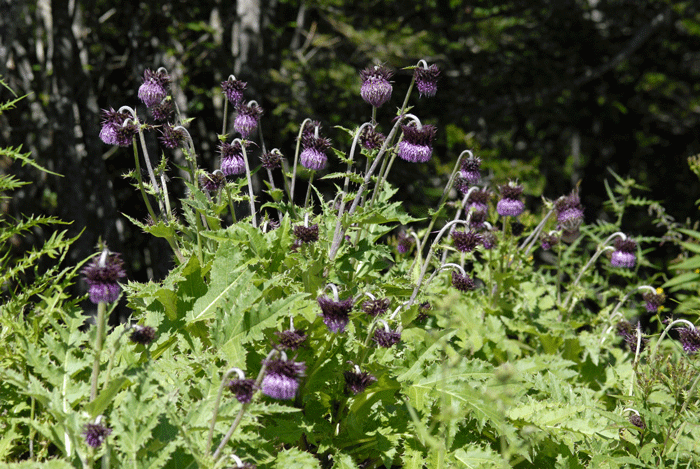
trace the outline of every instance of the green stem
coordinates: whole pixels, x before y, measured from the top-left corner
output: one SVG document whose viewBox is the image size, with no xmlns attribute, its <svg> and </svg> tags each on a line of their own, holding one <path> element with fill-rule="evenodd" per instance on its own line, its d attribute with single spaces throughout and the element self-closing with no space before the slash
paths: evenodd
<svg viewBox="0 0 700 469">
<path fill-rule="evenodd" d="M 151 205 L 145 190 L 142 178 L 140 164 L 140 159 L 138 153 L 138 149 L 134 137 L 133 143 L 135 162 L 135 172 L 139 188 L 143 198 L 152 221 L 155 223 L 157 218 L 153 209 Z"/>
<path fill-rule="evenodd" d="M 310 198 L 311 191 L 312 187 L 312 184 L 315 173 L 315 171 L 311 171 L 311 172 L 307 188 L 307 190 L 305 198 L 304 209 L 307 209 Z"/>
<path fill-rule="evenodd" d="M 297 143 L 295 153 L 293 169 L 293 173 L 291 182 L 290 197 L 290 201 L 293 206 L 294 202 L 294 198 L 296 177 L 298 161 L 300 151 L 301 139 L 305 125 L 311 122 L 311 119 L 307 118 L 302 122 L 297 139 Z"/>
<path fill-rule="evenodd" d="M 97 391 L 98 377 L 100 366 L 101 351 L 102 351 L 106 319 L 106 303 L 101 301 L 98 303 L 97 327 L 97 333 L 94 350 L 95 355 L 91 379 L 90 403 L 96 398 Z"/>
</svg>

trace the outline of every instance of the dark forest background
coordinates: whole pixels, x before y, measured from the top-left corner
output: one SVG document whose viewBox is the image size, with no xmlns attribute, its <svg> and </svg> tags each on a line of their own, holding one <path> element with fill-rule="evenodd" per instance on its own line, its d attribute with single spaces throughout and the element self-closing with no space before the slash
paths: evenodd
<svg viewBox="0 0 700 469">
<path fill-rule="evenodd" d="M 0 162 L 0 170 L 33 181 L 2 207 L 4 218 L 34 213 L 54 215 L 71 222 L 70 234 L 84 232 L 72 249 L 73 262 L 92 254 L 100 237 L 127 260 L 130 280 L 161 279 L 171 266 L 168 244 L 139 232 L 121 213 L 143 220 L 147 215 L 137 192 L 122 175 L 133 168 L 133 150 L 105 146 L 99 138 L 101 110 L 128 105 L 147 115 L 136 94 L 146 68 L 166 67 L 173 78 L 173 98 L 184 115 L 194 119 L 189 127 L 203 168 L 217 169 L 217 133 L 221 132 L 224 98 L 218 85 L 231 74 L 248 83 L 245 100 L 256 99 L 265 110 L 261 123 L 267 147 L 277 147 L 291 160 L 300 123 L 307 117 L 320 121 L 335 147 L 346 152 L 351 142 L 337 126 L 352 127 L 370 119 L 370 107 L 359 98 L 360 70 L 379 62 L 396 69 L 393 98 L 377 112 L 381 130 L 386 131 L 407 90 L 412 72 L 400 69 L 424 59 L 442 70 L 437 97 L 419 99 L 412 112 L 439 129 L 433 159 L 423 166 L 397 162 L 390 177 L 409 210 L 419 216 L 436 203 L 457 156 L 463 149 L 474 149 L 496 185 L 516 177 L 525 184 L 530 209 L 536 210 L 540 196 L 555 198 L 572 190 L 578 182 L 588 222 L 603 216 L 604 180 L 612 178 L 608 168 L 649 188 L 646 197 L 660 200 L 677 222 L 696 218 L 697 178 L 688 168 L 687 157 L 700 153 L 700 3 L 689 1 L 655 0 L 528 0 L 467 2 L 443 0 L 417 2 L 365 0 L 352 1 L 221 0 L 138 2 L 62 0 L 0 0 L 0 77 L 24 98 L 14 110 L 0 116 L 0 145 L 20 146 L 60 177 L 38 173 L 32 168 Z M 623 221 L 632 234 L 652 234 L 654 218 L 642 210 Z M 13 248 L 22 252 L 51 234 L 38 230 L 26 239 L 17 239 Z M 172 170 L 171 192 L 183 196 L 184 186 Z M 160 155 L 155 131 L 149 137 L 150 155 Z M 675 253 L 660 251 L 660 256 L 672 257 Z M 3 102 L 12 96 L 2 89 Z"/>
</svg>

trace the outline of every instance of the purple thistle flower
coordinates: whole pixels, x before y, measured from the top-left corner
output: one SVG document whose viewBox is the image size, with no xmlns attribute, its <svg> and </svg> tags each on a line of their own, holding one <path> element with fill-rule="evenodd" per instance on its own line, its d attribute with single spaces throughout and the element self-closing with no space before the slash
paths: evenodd
<svg viewBox="0 0 700 469">
<path fill-rule="evenodd" d="M 162 135 L 159 138 L 165 147 L 172 149 L 179 147 L 181 143 L 185 140 L 186 136 L 185 130 L 181 128 L 175 128 L 169 124 L 165 124 L 160 131 Z"/>
<path fill-rule="evenodd" d="M 617 238 L 615 242 L 615 249 L 611 256 L 611 265 L 615 267 L 631 268 L 635 267 L 636 259 L 635 251 L 636 253 L 637 243 L 633 240 L 628 238 L 626 239 Z"/>
<path fill-rule="evenodd" d="M 88 266 L 84 268 L 82 272 L 89 287 L 89 293 L 90 299 L 95 305 L 100 302 L 111 303 L 118 299 L 121 289 L 118 283 L 119 279 L 126 276 L 123 266 L 123 262 L 120 258 L 119 254 L 115 253 L 111 254 L 105 249 L 99 257 L 93 259 Z"/>
<path fill-rule="evenodd" d="M 470 229 L 480 229 L 484 228 L 487 217 L 487 211 L 475 210 L 471 212 L 469 220 L 469 225 Z"/>
<path fill-rule="evenodd" d="M 243 97 L 243 92 L 247 86 L 247 83 L 233 78 L 230 78 L 220 84 L 223 92 L 230 103 L 236 106 L 242 101 Z"/>
<path fill-rule="evenodd" d="M 323 321 L 331 333 L 343 333 L 349 321 L 349 315 L 353 306 L 353 298 L 351 297 L 341 301 L 334 301 L 326 296 L 320 296 L 317 300 L 322 312 Z"/>
<path fill-rule="evenodd" d="M 424 96 L 431 97 L 435 96 L 437 89 L 437 83 L 440 72 L 437 65 L 433 64 L 426 68 L 419 66 L 414 70 L 415 84 L 419 92 L 419 96 Z"/>
<path fill-rule="evenodd" d="M 629 422 L 633 425 L 643 431 L 646 427 L 646 425 L 644 421 L 641 416 L 640 416 L 635 413 L 631 413 L 628 418 Z"/>
<path fill-rule="evenodd" d="M 315 133 L 304 132 L 302 136 L 302 143 L 303 149 L 300 154 L 299 157 L 301 163 L 305 168 L 313 170 L 319 170 L 324 168 L 327 161 L 327 157 L 325 153 L 331 146 L 331 143 L 329 139 L 320 137 L 316 137 Z"/>
<path fill-rule="evenodd" d="M 382 299 L 376 299 L 370 300 L 363 302 L 362 306 L 362 310 L 367 314 L 372 317 L 376 317 L 386 313 L 390 305 L 391 300 L 388 298 L 384 298 Z"/>
<path fill-rule="evenodd" d="M 403 131 L 404 137 L 399 143 L 398 156 L 406 161 L 415 163 L 422 162 L 427 162 L 432 157 L 432 143 L 435 137 L 437 131 L 436 127 L 428 124 L 420 127 L 420 128 L 415 125 L 401 125 Z"/>
<path fill-rule="evenodd" d="M 376 378 L 367 372 L 362 372 L 356 366 L 356 370 L 344 371 L 344 376 L 346 385 L 346 389 L 356 395 L 363 392 L 372 382 L 376 381 Z"/>
<path fill-rule="evenodd" d="M 463 195 L 467 194 L 471 186 L 469 182 L 466 178 L 462 177 L 461 173 L 458 173 L 455 178 L 454 185 L 455 188 Z"/>
<path fill-rule="evenodd" d="M 263 113 L 263 109 L 254 101 L 252 101 L 247 104 L 239 104 L 237 107 L 238 114 L 234 121 L 233 127 L 235 131 L 239 132 L 243 138 L 247 138 L 257 127 L 261 116 Z"/>
<path fill-rule="evenodd" d="M 696 353 L 700 348 L 700 331 L 696 328 L 686 327 L 676 329 L 679 334 L 679 339 L 685 352 L 692 355 Z"/>
<path fill-rule="evenodd" d="M 201 174 L 198 179 L 200 187 L 210 193 L 214 193 L 219 191 L 225 184 L 226 179 L 223 171 L 218 170 L 211 173 Z"/>
<path fill-rule="evenodd" d="M 360 93 L 362 98 L 368 103 L 377 108 L 382 105 L 390 99 L 392 92 L 392 86 L 388 79 L 394 74 L 390 69 L 382 65 L 377 65 L 360 71 L 362 82 Z"/>
<path fill-rule="evenodd" d="M 145 346 L 151 343 L 155 338 L 156 331 L 153 327 L 136 325 L 132 328 L 132 332 L 130 335 L 130 340 L 135 343 L 140 344 Z"/>
<path fill-rule="evenodd" d="M 482 236 L 472 230 L 468 232 L 462 231 L 453 231 L 451 234 L 452 238 L 455 248 L 461 252 L 466 253 L 473 251 L 478 245 L 482 243 Z"/>
<path fill-rule="evenodd" d="M 251 402 L 254 393 L 257 389 L 254 379 L 235 379 L 228 382 L 227 386 L 231 393 L 233 393 L 238 401 L 243 404 Z"/>
<path fill-rule="evenodd" d="M 121 113 L 112 109 L 102 111 L 103 117 L 102 126 L 99 135 L 101 139 L 105 144 L 123 147 L 131 145 L 133 137 L 139 129 L 130 121 L 125 125 L 125 121 L 132 118 L 131 114 L 125 111 Z"/>
<path fill-rule="evenodd" d="M 618 335 L 622 337 L 632 353 L 637 353 L 637 328 L 639 325 L 637 327 L 633 326 L 630 322 L 625 320 L 626 321 L 620 321 L 617 325 L 617 331 Z M 648 338 L 641 336 L 640 348 L 639 353 L 643 350 L 648 342 Z"/>
<path fill-rule="evenodd" d="M 524 203 L 519 198 L 523 191 L 522 186 L 512 181 L 507 184 L 500 186 L 501 198 L 497 204 L 497 212 L 502 216 L 509 216 L 518 217 L 524 210 Z"/>
<path fill-rule="evenodd" d="M 491 194 L 487 189 L 475 189 L 469 196 L 467 200 L 467 210 L 472 209 L 476 211 L 488 212 L 488 204 Z"/>
<path fill-rule="evenodd" d="M 562 229 L 562 240 L 566 242 L 573 242 L 579 235 L 579 229 L 583 221 L 583 208 L 581 204 L 577 189 L 574 189 L 569 195 L 560 197 L 555 203 L 555 209 L 557 213 L 558 229 Z"/>
<path fill-rule="evenodd" d="M 497 240 L 496 235 L 491 231 L 488 231 L 482 234 L 482 244 L 486 250 L 489 250 L 496 246 Z"/>
<path fill-rule="evenodd" d="M 456 271 L 452 271 L 452 285 L 458 290 L 464 292 L 472 291 L 477 287 L 473 279 L 468 275 L 463 275 L 459 272 L 455 270 Z"/>
<path fill-rule="evenodd" d="M 279 339 L 279 345 L 281 349 L 297 350 L 307 339 L 307 335 L 301 331 L 297 330 L 287 330 L 280 332 L 275 332 Z"/>
<path fill-rule="evenodd" d="M 542 249 L 547 250 L 551 249 L 551 248 L 559 243 L 559 236 L 555 233 L 550 233 L 542 235 L 540 239 Z"/>
<path fill-rule="evenodd" d="M 429 317 L 429 312 L 432 308 L 431 303 L 427 301 L 422 303 L 421 303 L 418 308 L 418 314 L 416 318 L 416 321 L 421 322 L 425 320 Z"/>
<path fill-rule="evenodd" d="M 267 370 L 262 382 L 262 393 L 272 398 L 284 400 L 290 400 L 294 398 L 299 387 L 297 378 L 303 375 L 306 368 L 304 362 L 295 362 L 291 360 L 274 359 L 266 362 Z"/>
<path fill-rule="evenodd" d="M 360 145 L 364 148 L 368 150 L 373 150 L 381 148 L 387 138 L 381 133 L 376 131 L 376 128 L 373 126 L 365 126 L 360 133 L 359 138 Z"/>
<path fill-rule="evenodd" d="M 99 423 L 87 423 L 84 427 L 82 434 L 84 435 L 86 443 L 91 447 L 95 448 L 99 448 L 104 442 L 107 436 L 108 436 L 112 433 L 112 429 L 108 428 L 103 425 Z"/>
<path fill-rule="evenodd" d="M 243 156 L 243 150 L 240 142 L 236 141 L 233 145 L 226 142 L 222 143 L 219 148 L 220 152 L 221 163 L 220 168 L 224 175 L 227 176 L 241 174 L 245 172 L 245 162 Z"/>
<path fill-rule="evenodd" d="M 266 169 L 273 170 L 281 167 L 283 156 L 279 149 L 275 148 L 268 152 L 261 154 L 260 158 L 262 166 Z"/>
<path fill-rule="evenodd" d="M 310 226 L 298 225 L 294 226 L 293 231 L 295 236 L 300 243 L 310 243 L 318 241 L 319 237 L 319 224 L 315 224 Z"/>
<path fill-rule="evenodd" d="M 660 289 L 655 292 L 650 292 L 648 291 L 643 294 L 643 298 L 646 303 L 646 310 L 653 313 L 657 312 L 659 308 L 665 301 L 666 297 Z"/>
<path fill-rule="evenodd" d="M 147 68 L 144 73 L 143 83 L 138 90 L 138 97 L 146 105 L 147 109 L 157 105 L 167 96 L 167 88 L 170 82 L 170 76 L 163 70 L 153 71 Z"/>
<path fill-rule="evenodd" d="M 481 159 L 477 157 L 472 154 L 462 163 L 460 171 L 461 177 L 465 179 L 469 184 L 474 185 L 478 184 L 481 179 L 480 166 L 481 168 Z"/>
<path fill-rule="evenodd" d="M 152 114 L 153 119 L 159 122 L 163 122 L 168 121 L 173 113 L 173 106 L 170 100 L 164 100 L 159 104 L 155 106 L 150 108 L 151 116 Z"/>
<path fill-rule="evenodd" d="M 379 328 L 374 331 L 373 339 L 378 346 L 386 348 L 389 348 L 396 344 L 400 341 L 401 335 L 400 330 L 394 330 L 382 328 Z"/>
</svg>

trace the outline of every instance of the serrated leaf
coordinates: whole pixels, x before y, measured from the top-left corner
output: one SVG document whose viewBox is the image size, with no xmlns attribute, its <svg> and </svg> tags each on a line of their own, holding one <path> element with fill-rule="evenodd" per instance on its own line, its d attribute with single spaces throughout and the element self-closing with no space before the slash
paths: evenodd
<svg viewBox="0 0 700 469">
<path fill-rule="evenodd" d="M 319 461 L 311 454 L 300 450 L 296 448 L 291 448 L 289 449 L 278 453 L 275 459 L 275 464 L 273 467 L 277 469 L 321 469 Z"/>
</svg>

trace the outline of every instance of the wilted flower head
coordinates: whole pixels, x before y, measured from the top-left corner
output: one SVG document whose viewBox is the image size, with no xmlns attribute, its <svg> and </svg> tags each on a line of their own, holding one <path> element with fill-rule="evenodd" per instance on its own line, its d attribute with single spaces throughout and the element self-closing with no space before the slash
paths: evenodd
<svg viewBox="0 0 700 469">
<path fill-rule="evenodd" d="M 173 106 L 170 100 L 167 99 L 156 105 L 150 108 L 151 114 L 154 120 L 161 122 L 168 121 L 173 113 Z"/>
<path fill-rule="evenodd" d="M 642 430 L 646 429 L 646 424 L 641 416 L 635 413 L 631 413 L 628 418 L 629 422 L 636 427 Z"/>
<path fill-rule="evenodd" d="M 408 252 L 415 241 L 412 236 L 409 235 L 404 232 L 401 232 L 398 237 L 397 249 L 400 254 L 404 254 Z"/>
<path fill-rule="evenodd" d="M 440 72 L 437 65 L 433 64 L 426 68 L 419 66 L 414 69 L 415 84 L 421 96 L 431 97 L 435 96 L 437 89 L 437 83 Z"/>
<path fill-rule="evenodd" d="M 310 226 L 298 225 L 294 226 L 293 231 L 295 236 L 300 242 L 305 244 L 318 241 L 319 237 L 319 225 L 315 224 Z"/>
<path fill-rule="evenodd" d="M 428 314 L 432 307 L 430 302 L 426 301 L 426 302 L 421 303 L 418 308 L 418 314 L 415 320 L 420 322 L 423 321 L 428 318 L 429 314 Z"/>
<path fill-rule="evenodd" d="M 622 337 L 628 346 L 632 353 L 637 353 L 638 332 L 639 324 L 635 327 L 630 322 L 625 320 L 626 321 L 620 321 L 617 325 L 617 331 L 618 335 Z M 649 339 L 643 336 L 641 338 L 639 354 L 643 350 L 646 345 Z"/>
<path fill-rule="evenodd" d="M 267 370 L 262 382 L 262 393 L 275 399 L 290 400 L 294 398 L 299 386 L 298 377 L 302 376 L 306 368 L 304 362 L 295 362 L 291 360 L 275 359 L 266 361 Z"/>
<path fill-rule="evenodd" d="M 496 236 L 494 232 L 489 230 L 489 231 L 482 233 L 482 244 L 485 249 L 489 250 L 496 246 L 497 240 Z"/>
<path fill-rule="evenodd" d="M 648 291 L 643 294 L 643 297 L 646 303 L 646 311 L 654 313 L 658 311 L 660 306 L 665 302 L 666 296 L 661 288 L 660 288 L 653 292 Z"/>
<path fill-rule="evenodd" d="M 199 184 L 202 189 L 207 191 L 211 193 L 217 192 L 224 186 L 226 181 L 224 173 L 220 170 L 217 170 L 211 173 L 201 174 L 199 177 Z"/>
<path fill-rule="evenodd" d="M 480 229 L 484 228 L 487 217 L 487 211 L 475 210 L 471 212 L 469 220 L 469 225 L 470 229 Z"/>
<path fill-rule="evenodd" d="M 222 90 L 229 102 L 235 106 L 241 102 L 243 98 L 243 92 L 247 86 L 247 83 L 236 79 L 231 76 L 225 81 L 221 83 Z"/>
<path fill-rule="evenodd" d="M 170 77 L 162 67 L 155 72 L 147 68 L 144 73 L 143 83 L 138 90 L 138 98 L 149 108 L 158 105 L 167 95 L 167 89 L 170 82 Z"/>
<path fill-rule="evenodd" d="M 467 232 L 454 230 L 451 234 L 452 238 L 455 248 L 461 252 L 467 253 L 473 251 L 478 245 L 482 243 L 482 236 L 474 231 L 472 230 Z"/>
<path fill-rule="evenodd" d="M 151 343 L 155 338 L 156 331 L 153 327 L 147 326 L 136 325 L 132 328 L 132 332 L 130 335 L 130 340 L 135 343 L 143 345 L 147 345 Z"/>
<path fill-rule="evenodd" d="M 615 242 L 615 249 L 612 254 L 611 259 L 611 265 L 617 267 L 630 268 L 630 269 L 634 267 L 636 262 L 636 254 L 637 243 L 633 240 L 629 238 L 623 239 L 618 237 Z"/>
<path fill-rule="evenodd" d="M 376 131 L 375 126 L 364 126 L 361 131 L 359 137 L 359 142 L 362 147 L 368 150 L 373 150 L 381 148 L 385 141 L 386 137 L 381 133 Z"/>
<path fill-rule="evenodd" d="M 391 98 L 392 86 L 388 79 L 394 74 L 390 69 L 383 65 L 374 65 L 376 66 L 366 68 L 360 72 L 362 80 L 360 94 L 365 101 L 375 107 L 379 107 Z"/>
<path fill-rule="evenodd" d="M 349 321 L 349 315 L 353 306 L 353 298 L 351 297 L 341 301 L 334 301 L 326 296 L 320 296 L 317 300 L 322 312 L 323 321 L 331 333 L 343 333 Z"/>
<path fill-rule="evenodd" d="M 374 299 L 363 302 L 362 306 L 362 310 L 367 314 L 373 317 L 376 317 L 385 313 L 388 309 L 391 302 L 389 298 L 384 298 L 380 299 Z"/>
<path fill-rule="evenodd" d="M 240 133 L 243 138 L 247 138 L 257 127 L 260 118 L 263 113 L 263 109 L 255 101 L 251 101 L 247 104 L 240 103 L 237 107 L 238 114 L 234 121 L 234 130 Z"/>
<path fill-rule="evenodd" d="M 106 144 L 124 147 L 128 146 L 132 143 L 132 139 L 138 130 L 136 126 L 132 121 L 132 115 L 125 111 L 121 112 L 111 109 L 102 111 L 103 118 L 102 125 L 99 135 L 102 141 Z"/>
<path fill-rule="evenodd" d="M 500 186 L 501 198 L 497 204 L 497 212 L 502 216 L 509 216 L 518 217 L 524 210 L 524 204 L 520 199 L 524 188 L 511 180 L 508 184 Z"/>
<path fill-rule="evenodd" d="M 227 386 L 231 393 L 233 393 L 238 401 L 243 404 L 251 402 L 253 395 L 257 388 L 255 385 L 255 379 L 235 379 L 228 382 Z"/>
<path fill-rule="evenodd" d="M 436 135 L 437 129 L 435 126 L 429 124 L 420 126 L 414 122 L 408 125 L 400 125 L 403 131 L 404 137 L 399 143 L 398 156 L 407 162 L 420 163 L 427 162 L 432 157 L 432 143 Z"/>
<path fill-rule="evenodd" d="M 243 155 L 243 148 L 239 140 L 235 140 L 233 144 L 230 144 L 226 142 L 221 143 L 219 147 L 221 162 L 221 170 L 225 176 L 241 174 L 245 172 L 245 163 Z"/>
<path fill-rule="evenodd" d="M 476 285 L 473 279 L 467 274 L 463 275 L 459 272 L 455 270 L 456 271 L 452 271 L 452 285 L 458 290 L 465 292 L 471 291 L 475 289 Z"/>
<path fill-rule="evenodd" d="M 469 184 L 474 185 L 478 184 L 481 179 L 480 166 L 481 168 L 481 159 L 471 154 L 463 162 L 461 166 L 460 173 L 462 178 L 466 179 Z"/>
<path fill-rule="evenodd" d="M 262 154 L 260 157 L 261 163 L 264 168 L 269 170 L 273 170 L 281 167 L 283 156 L 279 149 L 275 148 L 270 151 Z"/>
<path fill-rule="evenodd" d="M 89 265 L 84 268 L 82 272 L 89 287 L 89 292 L 90 300 L 96 304 L 100 302 L 111 303 L 117 300 L 121 289 L 118 280 L 126 276 L 123 266 L 123 262 L 117 253 L 110 253 L 106 248 L 99 257 L 93 259 Z"/>
<path fill-rule="evenodd" d="M 327 161 L 327 157 L 325 153 L 331 146 L 330 140 L 326 138 L 320 137 L 320 125 L 318 124 L 310 130 L 308 125 L 305 128 L 301 140 L 303 148 L 299 156 L 301 164 L 308 169 L 315 170 L 319 170 L 324 168 Z"/>
<path fill-rule="evenodd" d="M 171 149 L 179 147 L 186 137 L 186 133 L 184 129 L 179 127 L 175 128 L 169 124 L 167 124 L 162 127 L 160 131 L 162 135 L 158 138 L 163 144 L 166 147 Z"/>
<path fill-rule="evenodd" d="M 374 330 L 373 339 L 377 345 L 385 348 L 389 348 L 396 344 L 400 341 L 401 335 L 401 331 L 397 329 L 398 330 L 394 330 L 387 328 L 381 328 L 381 327 Z"/>
<path fill-rule="evenodd" d="M 376 378 L 367 372 L 360 371 L 359 367 L 355 367 L 355 369 L 343 372 L 346 384 L 346 389 L 356 395 L 363 392 L 372 382 L 376 381 Z"/>
<path fill-rule="evenodd" d="M 696 328 L 692 327 L 684 327 L 676 329 L 679 334 L 679 339 L 685 352 L 689 354 L 695 354 L 700 348 L 700 331 Z"/>
<path fill-rule="evenodd" d="M 299 348 L 307 339 L 307 335 L 301 331 L 297 330 L 286 330 L 281 332 L 275 332 L 279 339 L 279 348 L 284 349 L 295 350 Z"/>
<path fill-rule="evenodd" d="M 559 236 L 557 232 L 551 232 L 549 233 L 543 234 L 540 238 L 541 245 L 542 249 L 547 250 L 551 249 L 551 248 L 559 243 Z"/>
<path fill-rule="evenodd" d="M 99 424 L 99 417 L 96 423 L 87 423 L 84 427 L 82 434 L 84 435 L 86 443 L 91 447 L 95 448 L 99 448 L 104 442 L 107 436 L 108 436 L 112 433 L 112 429 L 108 428 L 100 423 Z"/>
</svg>

